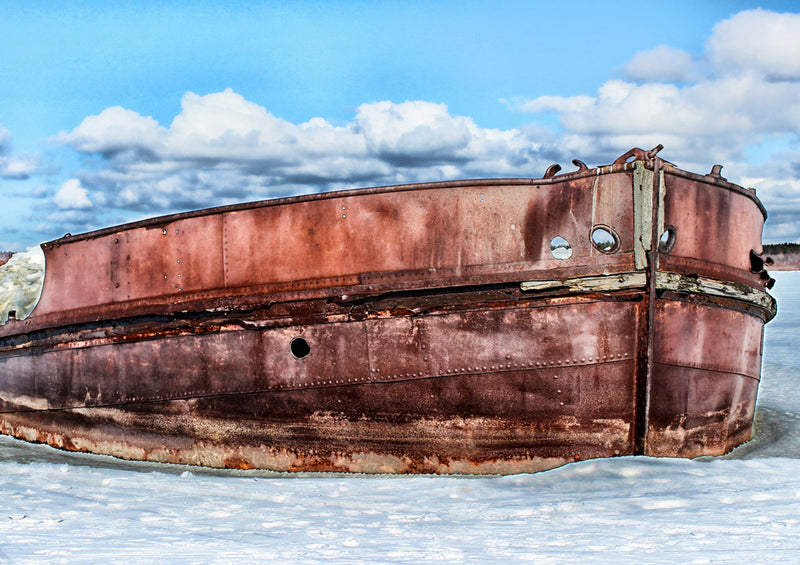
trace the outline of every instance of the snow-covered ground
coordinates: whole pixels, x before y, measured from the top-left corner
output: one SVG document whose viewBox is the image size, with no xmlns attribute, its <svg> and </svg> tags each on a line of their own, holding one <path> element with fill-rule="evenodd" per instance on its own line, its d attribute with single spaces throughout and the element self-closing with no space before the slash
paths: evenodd
<svg viewBox="0 0 800 565">
<path fill-rule="evenodd" d="M 779 316 L 768 325 L 755 439 L 726 457 L 701 460 L 622 458 L 581 462 L 540 474 L 482 478 L 410 476 L 293 476 L 254 472 L 223 472 L 184 467 L 127 463 L 103 457 L 63 453 L 44 446 L 33 446 L 5 437 L 0 440 L 0 563 L 235 563 L 239 562 L 314 563 L 603 563 L 800 563 L 800 354 L 800 272 L 782 272 L 773 293 L 779 298 Z"/>
<path fill-rule="evenodd" d="M 0 324 L 5 324 L 11 312 L 17 319 L 24 319 L 31 313 L 39 299 L 43 285 L 45 263 L 43 250 L 38 246 L 30 247 L 27 251 L 13 254 L 8 262 L 0 265 Z"/>
</svg>

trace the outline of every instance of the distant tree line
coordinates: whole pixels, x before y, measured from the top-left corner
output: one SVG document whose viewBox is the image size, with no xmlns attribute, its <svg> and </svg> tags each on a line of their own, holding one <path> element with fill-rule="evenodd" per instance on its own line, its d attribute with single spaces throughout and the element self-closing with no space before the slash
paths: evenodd
<svg viewBox="0 0 800 565">
<path fill-rule="evenodd" d="M 763 245 L 764 250 L 765 254 L 795 254 L 800 253 L 800 243 L 796 243 L 784 242 L 786 243 L 771 244 L 767 244 Z"/>
</svg>

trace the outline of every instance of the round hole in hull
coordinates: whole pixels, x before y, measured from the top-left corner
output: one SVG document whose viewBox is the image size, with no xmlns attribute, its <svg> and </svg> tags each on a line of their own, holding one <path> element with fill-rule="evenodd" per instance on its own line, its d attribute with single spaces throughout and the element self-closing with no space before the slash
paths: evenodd
<svg viewBox="0 0 800 565">
<path fill-rule="evenodd" d="M 555 259 L 563 260 L 572 257 L 572 248 L 568 241 L 562 237 L 557 236 L 551 239 L 550 246 L 551 253 Z"/>
<path fill-rule="evenodd" d="M 304 358 L 310 354 L 310 345 L 305 339 L 301 337 L 297 337 L 292 340 L 290 346 L 290 351 L 294 357 L 300 359 Z"/>
<path fill-rule="evenodd" d="M 613 253 L 619 249 L 620 243 L 618 236 L 614 230 L 606 226 L 598 225 L 592 229 L 590 236 L 591 243 L 597 250 L 603 253 Z"/>
<path fill-rule="evenodd" d="M 675 245 L 676 241 L 676 229 L 672 226 L 668 226 L 662 233 L 659 239 L 658 248 L 659 252 L 664 253 L 669 253 Z"/>
</svg>

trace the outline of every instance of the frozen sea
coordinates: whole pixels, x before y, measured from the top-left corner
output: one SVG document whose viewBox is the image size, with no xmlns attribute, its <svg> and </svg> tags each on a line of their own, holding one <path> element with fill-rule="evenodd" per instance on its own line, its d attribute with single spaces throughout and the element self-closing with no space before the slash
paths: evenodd
<svg viewBox="0 0 800 565">
<path fill-rule="evenodd" d="M 0 438 L 0 563 L 242 563 L 246 562 L 305 563 L 681 563 L 800 563 L 800 324 L 800 272 L 776 273 L 779 314 L 767 327 L 762 381 L 758 401 L 755 439 L 725 457 L 688 460 L 630 457 L 580 462 L 542 473 L 501 477 L 361 476 L 315 475 L 294 476 L 256 472 L 217 472 L 188 467 L 125 463 L 110 458 L 61 452 L 45 446 L 33 446 L 5 437 Z"/>
</svg>

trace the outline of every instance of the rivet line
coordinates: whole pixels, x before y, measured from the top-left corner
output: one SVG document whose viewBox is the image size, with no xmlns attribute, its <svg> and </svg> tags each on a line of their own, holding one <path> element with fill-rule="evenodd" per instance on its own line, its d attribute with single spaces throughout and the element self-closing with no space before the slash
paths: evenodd
<svg viewBox="0 0 800 565">
<path fill-rule="evenodd" d="M 293 390 L 354 384 L 379 383 L 424 378 L 434 378 L 478 372 L 493 371 L 509 372 L 510 370 L 529 367 L 543 369 L 573 365 L 580 366 L 599 363 L 623 361 L 632 357 L 628 352 L 601 356 L 564 360 L 533 361 L 449 368 L 435 374 L 428 370 L 420 370 L 389 375 L 380 375 L 380 369 L 372 368 L 372 374 L 365 377 L 355 377 L 336 379 L 318 376 L 309 381 L 275 383 L 265 387 L 228 387 L 205 391 L 193 390 L 171 395 L 139 396 L 123 398 L 121 402 L 145 402 L 183 399 L 192 397 L 211 396 L 221 394 L 240 394 L 264 392 L 275 390 Z M 558 375 L 553 375 L 552 379 L 558 379 Z"/>
</svg>

